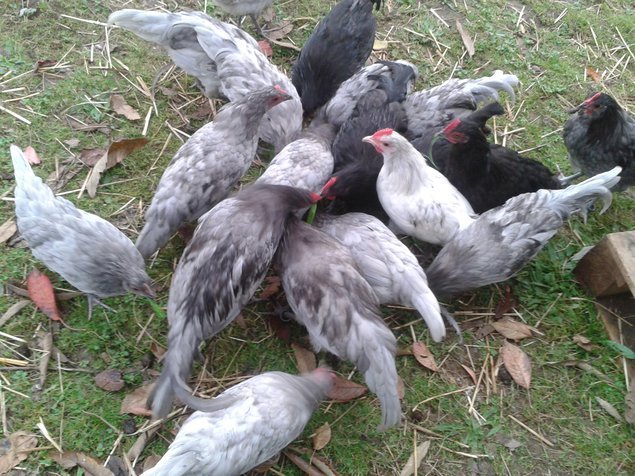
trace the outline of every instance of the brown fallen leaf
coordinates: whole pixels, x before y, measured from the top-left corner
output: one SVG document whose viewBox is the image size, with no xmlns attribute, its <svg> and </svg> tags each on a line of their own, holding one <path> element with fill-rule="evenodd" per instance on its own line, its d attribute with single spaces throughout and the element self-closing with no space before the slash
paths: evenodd
<svg viewBox="0 0 635 476">
<path fill-rule="evenodd" d="M 205 101 L 202 105 L 198 107 L 195 111 L 187 115 L 189 119 L 198 120 L 210 120 L 214 111 L 212 109 L 210 105 L 209 101 Z"/>
<path fill-rule="evenodd" d="M 600 73 L 594 68 L 590 66 L 586 66 L 586 73 L 594 82 L 598 83 L 602 82 Z"/>
<path fill-rule="evenodd" d="M 53 352 L 53 336 L 51 332 L 44 332 L 40 330 L 37 334 L 38 342 L 38 346 L 41 352 L 39 366 L 39 378 L 35 388 L 37 391 L 41 391 L 44 387 L 47 375 L 49 362 Z"/>
<path fill-rule="evenodd" d="M 27 287 L 30 298 L 40 310 L 52 320 L 59 321 L 65 326 L 66 326 L 60 315 L 56 304 L 54 290 L 51 282 L 48 277 L 37 269 L 34 268 L 27 278 Z"/>
<path fill-rule="evenodd" d="M 114 476 L 113 472 L 106 468 L 89 456 L 83 453 L 77 452 L 66 452 L 60 453 L 55 451 L 49 453 L 49 456 L 62 467 L 67 470 L 74 468 L 75 466 L 79 466 L 94 476 Z"/>
<path fill-rule="evenodd" d="M 268 317 L 268 322 L 270 326 L 272 331 L 277 338 L 286 344 L 290 344 L 291 338 L 291 328 L 289 323 L 282 320 L 277 314 L 273 314 Z"/>
<path fill-rule="evenodd" d="M 574 335 L 572 339 L 574 343 L 575 343 L 584 350 L 589 351 L 593 350 L 594 346 L 589 339 L 584 336 L 577 334 L 578 335 Z"/>
<path fill-rule="evenodd" d="M 318 451 L 322 449 L 330 442 L 332 433 L 331 428 L 328 422 L 326 422 L 316 430 L 313 436 L 312 441 L 313 446 L 314 450 Z"/>
<path fill-rule="evenodd" d="M 25 299 L 17 302 L 10 306 L 4 314 L 0 318 L 0 328 L 14 316 L 20 312 L 23 308 L 30 304 L 31 301 Z"/>
<path fill-rule="evenodd" d="M 273 51 L 269 42 L 265 40 L 261 40 L 257 42 L 259 46 L 261 51 L 265 56 L 269 58 L 273 56 Z"/>
<path fill-rule="evenodd" d="M 295 343 L 291 344 L 292 349 L 293 349 L 297 367 L 300 373 L 307 373 L 312 371 L 316 369 L 317 365 L 316 357 L 314 353 Z"/>
<path fill-rule="evenodd" d="M 335 383 L 328 394 L 329 399 L 339 402 L 347 402 L 360 397 L 367 392 L 367 388 L 364 386 L 336 375 L 335 378 Z"/>
<path fill-rule="evenodd" d="M 41 164 L 41 161 L 37 153 L 33 147 L 31 146 L 27 146 L 23 151 L 23 153 L 29 164 L 33 165 L 37 165 Z"/>
<path fill-rule="evenodd" d="M 434 357 L 427 347 L 423 342 L 417 341 L 412 344 L 412 348 L 413 354 L 418 362 L 424 367 L 434 372 L 439 371 L 435 361 Z"/>
<path fill-rule="evenodd" d="M 267 276 L 265 279 L 266 285 L 263 290 L 258 297 L 258 299 L 265 300 L 279 292 L 281 288 L 281 284 L 280 277 L 276 276 Z"/>
<path fill-rule="evenodd" d="M 293 25 L 291 21 L 287 20 L 282 20 L 277 23 L 270 26 L 267 31 L 267 38 L 271 40 L 276 41 L 281 39 L 287 36 L 293 29 Z"/>
<path fill-rule="evenodd" d="M 312 464 L 319 471 L 326 476 L 340 476 L 338 472 L 334 469 L 330 461 L 322 456 L 307 448 L 303 448 L 292 446 L 287 448 L 287 450 L 293 453 L 301 455 L 305 455 L 309 457 Z"/>
<path fill-rule="evenodd" d="M 289 460 L 308 476 L 326 476 L 325 474 L 310 463 L 306 461 L 299 455 L 288 450 L 283 451 L 283 453 Z"/>
<path fill-rule="evenodd" d="M 460 363 L 461 366 L 466 372 L 468 374 L 475 385 L 477 384 L 477 378 L 475 372 L 470 368 L 465 365 L 461 364 Z"/>
<path fill-rule="evenodd" d="M 152 468 L 157 465 L 161 458 L 161 456 L 156 454 L 152 454 L 145 458 L 142 469 L 143 473 L 150 470 Z"/>
<path fill-rule="evenodd" d="M 2 454 L 0 457 L 0 474 L 5 474 L 7 473 L 21 462 L 26 459 L 31 449 L 37 447 L 37 439 L 36 435 L 23 431 L 19 431 L 11 434 L 5 439 L 0 442 L 0 448 L 2 448 Z"/>
<path fill-rule="evenodd" d="M 531 381 L 531 361 L 528 355 L 519 347 L 513 344 L 506 342 L 501 349 L 500 353 L 502 361 L 513 380 L 520 386 L 524 388 L 529 389 Z"/>
<path fill-rule="evenodd" d="M 605 411 L 617 421 L 620 422 L 624 422 L 620 414 L 613 405 L 599 397 L 596 396 L 595 399 L 602 409 Z"/>
<path fill-rule="evenodd" d="M 521 322 L 516 321 L 510 318 L 505 318 L 499 321 L 495 321 L 490 323 L 495 330 L 508 339 L 518 341 L 532 336 L 531 327 Z"/>
<path fill-rule="evenodd" d="M 415 473 L 415 469 L 419 467 L 421 463 L 427 454 L 429 450 L 430 445 L 430 441 L 427 440 L 416 447 L 415 451 L 411 455 L 401 471 L 399 476 L 410 476 Z"/>
<path fill-rule="evenodd" d="M 138 138 L 134 139 L 128 139 L 112 142 L 108 148 L 107 153 L 102 156 L 95 164 L 91 170 L 86 181 L 86 190 L 90 197 L 94 199 L 102 173 L 116 165 L 122 161 L 126 157 L 136 150 L 146 145 L 149 140 L 145 138 Z"/>
<path fill-rule="evenodd" d="M 66 118 L 67 122 L 72 129 L 77 131 L 86 132 L 94 132 L 96 131 L 108 135 L 110 134 L 110 127 L 105 124 L 99 123 L 85 123 L 78 120 L 71 116 L 67 115 Z"/>
<path fill-rule="evenodd" d="M 398 377 L 397 382 L 397 390 L 398 396 L 400 400 L 403 400 L 405 396 L 405 385 L 403 380 L 400 376 L 396 376 Z"/>
<path fill-rule="evenodd" d="M 57 60 L 53 60 L 47 59 L 49 60 L 40 60 L 36 62 L 34 69 L 34 73 L 38 73 L 42 69 L 49 68 L 56 65 L 58 62 Z"/>
<path fill-rule="evenodd" d="M 162 360 L 167 350 L 167 349 L 154 342 L 150 345 L 150 351 L 159 362 Z"/>
<path fill-rule="evenodd" d="M 456 21 L 456 27 L 461 37 L 462 41 L 465 46 L 468 53 L 470 57 L 474 56 L 475 52 L 474 41 L 458 19 Z"/>
<path fill-rule="evenodd" d="M 141 119 L 141 117 L 139 113 L 127 103 L 123 96 L 119 94 L 112 94 L 110 98 L 110 106 L 114 112 L 123 116 L 128 120 L 133 121 Z"/>
<path fill-rule="evenodd" d="M 149 383 L 151 384 L 146 384 L 136 389 L 132 392 L 124 397 L 121 406 L 120 413 L 127 413 L 142 416 L 150 417 L 152 414 L 151 410 L 147 408 L 147 400 L 149 395 L 154 387 L 155 383 Z"/>
<path fill-rule="evenodd" d="M 497 302 L 494 313 L 494 321 L 498 321 L 502 318 L 504 314 L 508 313 L 514 309 L 519 303 L 518 299 L 513 292 L 511 286 L 505 286 L 504 292 L 504 296 Z"/>
<path fill-rule="evenodd" d="M 124 387 L 125 383 L 122 378 L 122 374 L 119 370 L 113 369 L 109 369 L 101 372 L 96 375 L 94 381 L 96 386 L 106 391 L 111 392 L 116 392 L 120 390 Z"/>
<path fill-rule="evenodd" d="M 83 162 L 86 166 L 92 167 L 106 154 L 106 150 L 98 148 L 99 149 L 93 148 L 89 149 L 83 149 L 77 156 L 79 160 Z"/>
<path fill-rule="evenodd" d="M 0 226 L 0 244 L 5 242 L 11 238 L 17 231 L 17 225 L 15 219 L 11 218 L 1 225 Z"/>
</svg>

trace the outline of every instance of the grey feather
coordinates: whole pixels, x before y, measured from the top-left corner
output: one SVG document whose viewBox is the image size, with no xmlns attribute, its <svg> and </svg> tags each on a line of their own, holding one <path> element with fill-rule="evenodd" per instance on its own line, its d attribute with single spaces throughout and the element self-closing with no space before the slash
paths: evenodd
<svg viewBox="0 0 635 476">
<path fill-rule="evenodd" d="M 396 346 L 396 339 L 381 317 L 378 307 L 378 299 L 371 287 L 360 274 L 350 254 L 338 241 L 321 231 L 293 217 L 289 222 L 277 256 L 277 260 L 286 296 L 297 320 L 307 328 L 312 345 L 316 351 L 327 350 L 339 357 L 353 362 L 364 376 L 369 387 L 380 399 L 382 410 L 382 422 L 380 428 L 384 429 L 398 424 L 400 420 L 400 404 L 397 392 L 397 375 L 394 358 Z"/>
</svg>

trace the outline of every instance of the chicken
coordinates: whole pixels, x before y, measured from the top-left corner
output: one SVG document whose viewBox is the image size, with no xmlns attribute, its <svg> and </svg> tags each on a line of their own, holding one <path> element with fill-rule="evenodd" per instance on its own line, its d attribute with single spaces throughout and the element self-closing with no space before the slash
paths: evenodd
<svg viewBox="0 0 635 476">
<path fill-rule="evenodd" d="M 610 205 L 612 198 L 610 189 L 619 181 L 620 166 L 563 190 L 539 190 L 533 193 L 527 193 L 511 198 L 503 205 L 485 212 L 470 226 L 456 234 L 452 240 L 444 246 L 426 271 L 430 287 L 436 296 L 447 296 L 460 294 L 479 287 L 507 280 L 513 276 L 538 253 L 572 214 L 579 213 L 586 219 L 588 207 L 599 197 L 603 202 L 602 214 Z"/>
<path fill-rule="evenodd" d="M 151 469 L 143 473 L 144 476 L 237 476 L 246 472 L 273 457 L 299 436 L 315 410 L 331 389 L 334 381 L 332 372 L 319 368 L 309 374 L 296 376 L 281 372 L 269 372 L 253 377 L 230 388 L 214 399 L 203 401 L 207 410 L 195 412 L 185 421 L 163 458 Z M 191 397 L 186 392 L 180 396 L 186 401 Z"/>
<path fill-rule="evenodd" d="M 176 65 L 197 78 L 205 95 L 211 98 L 223 96 L 232 101 L 238 100 L 250 93 L 267 86 L 279 85 L 292 96 L 291 100 L 266 114 L 259 129 L 259 136 L 279 150 L 296 137 L 302 126 L 302 107 L 296 89 L 286 75 L 281 73 L 262 53 L 258 44 L 249 34 L 234 26 L 214 19 L 200 12 L 189 12 L 169 13 L 128 9 L 123 9 L 111 14 L 107 22 L 127 29 L 145 40 L 161 45 Z"/>
<path fill-rule="evenodd" d="M 390 101 L 402 102 L 412 91 L 415 81 L 418 77 L 418 70 L 415 65 L 403 60 L 393 61 L 381 61 L 364 67 L 340 85 L 335 94 L 319 111 L 318 117 L 322 117 L 325 121 L 339 127 L 351 116 L 355 107 L 362 96 L 373 89 L 386 89 L 386 85 L 390 85 L 391 92 L 394 96 L 390 98 Z"/>
<path fill-rule="evenodd" d="M 379 153 L 383 154 L 384 164 L 377 179 L 377 193 L 383 208 L 401 232 L 432 244 L 445 245 L 456 233 L 472 224 L 475 218 L 475 214 L 466 198 L 438 171 L 428 165 L 424 157 L 402 136 L 391 129 L 382 129 L 371 136 L 365 137 L 364 141 L 372 144 Z"/>
<path fill-rule="evenodd" d="M 408 117 L 408 132 L 406 136 L 425 157 L 430 157 L 430 149 L 435 135 L 454 119 L 464 117 L 477 109 L 478 105 L 486 101 L 499 100 L 498 92 L 502 90 L 508 93 L 513 101 L 515 100 L 514 88 L 519 82 L 516 76 L 497 70 L 492 76 L 475 79 L 451 79 L 438 86 L 409 95 L 403 103 Z"/>
<path fill-rule="evenodd" d="M 333 156 L 331 152 L 331 146 L 335 133 L 334 127 L 329 124 L 322 125 L 310 128 L 304 132 L 303 136 L 284 147 L 271 161 L 264 173 L 257 179 L 255 183 L 264 183 L 285 185 L 312 190 L 320 190 L 333 172 Z"/>
<path fill-rule="evenodd" d="M 16 180 L 15 197 L 15 210 L 19 232 L 26 241 L 34 256 L 50 269 L 60 275 L 69 283 L 88 296 L 88 318 L 92 317 L 93 304 L 101 304 L 99 298 L 121 295 L 130 292 L 153 299 L 155 295 L 151 287 L 151 281 L 145 270 L 143 259 L 128 237 L 106 220 L 77 208 L 68 200 L 55 196 L 52 190 L 35 175 L 23 153 L 17 146 L 11 145 L 10 150 Z"/>
<path fill-rule="evenodd" d="M 293 67 L 292 74 L 292 81 L 301 98 L 304 114 L 311 115 L 334 95 L 341 83 L 349 78 L 363 66 L 372 51 L 376 29 L 376 21 L 372 13 L 373 3 L 378 10 L 382 0 L 340 0 L 320 22 L 304 45 Z"/>
<path fill-rule="evenodd" d="M 428 287 L 426 275 L 412 252 L 377 218 L 361 213 L 348 213 L 338 216 L 318 214 L 314 222 L 315 226 L 336 239 L 348 249 L 360 272 L 373 289 L 381 303 L 393 303 L 416 308 L 428 326 L 432 339 L 438 343 L 446 336 L 446 329 L 440 313 L 439 303 Z"/>
<path fill-rule="evenodd" d="M 277 263 L 286 297 L 297 321 L 307 328 L 313 348 L 317 351 L 326 350 L 341 358 L 353 362 L 364 376 L 368 386 L 380 399 L 382 410 L 381 430 L 397 425 L 400 420 L 400 404 L 397 389 L 398 376 L 395 365 L 396 339 L 383 320 L 378 307 L 378 299 L 371 287 L 360 274 L 351 255 L 338 241 L 314 227 L 294 217 L 289 221 L 277 255 Z"/>
<path fill-rule="evenodd" d="M 574 115 L 569 118 L 565 124 L 563 134 L 564 141 L 568 151 L 571 163 L 586 176 L 591 176 L 609 170 L 617 165 L 622 167 L 621 179 L 615 190 L 621 191 L 635 184 L 635 117 L 620 107 L 618 103 L 610 96 L 604 93 L 596 93 L 570 112 Z"/>
<path fill-rule="evenodd" d="M 194 133 L 187 142 L 180 147 L 163 174 L 145 217 L 146 222 L 135 245 L 146 259 L 167 243 L 172 234 L 182 225 L 197 219 L 228 195 L 249 167 L 256 153 L 258 142 L 257 130 L 261 119 L 267 110 L 289 99 L 289 95 L 277 87 L 266 87 L 225 106 L 216 116 L 213 122 L 207 124 Z"/>
<path fill-rule="evenodd" d="M 320 195 L 308 191 L 280 185 L 253 184 L 236 195 L 221 202 L 201 218 L 192 238 L 181 258 L 172 278 L 167 308 L 167 314 L 170 327 L 168 335 L 168 350 L 164 359 L 162 373 L 151 397 L 151 406 L 154 417 L 160 418 L 166 415 L 171 407 L 176 386 L 185 388 L 185 382 L 201 341 L 215 335 L 232 322 L 251 298 L 265 276 L 283 233 L 286 222 L 294 211 L 308 206 L 320 199 Z"/>
<path fill-rule="evenodd" d="M 229 14 L 236 16 L 242 16 L 249 15 L 259 35 L 264 36 L 261 28 L 257 21 L 257 17 L 262 11 L 273 3 L 273 0 L 213 0 L 213 3 Z"/>
<path fill-rule="evenodd" d="M 498 103 L 494 102 L 482 108 L 475 113 L 462 119 L 455 119 L 443 129 L 444 140 L 437 141 L 434 146 L 432 159 L 436 165 L 444 164 L 443 173 L 448 179 L 470 203 L 476 213 L 480 213 L 503 204 L 510 198 L 528 192 L 534 192 L 540 189 L 561 189 L 561 184 L 548 168 L 536 161 L 522 156 L 515 151 L 499 145 L 489 143 L 483 131 L 485 121 L 477 120 L 484 117 L 485 120 L 495 114 L 503 114 L 504 110 Z"/>
<path fill-rule="evenodd" d="M 339 212 L 357 211 L 373 215 L 385 220 L 386 214 L 379 201 L 376 188 L 377 178 L 383 164 L 382 156 L 373 147 L 361 141 L 364 137 L 380 129 L 389 127 L 404 133 L 407 127 L 406 115 L 400 102 L 391 101 L 391 90 L 382 88 L 369 91 L 362 96 L 357 104 L 353 113 L 340 129 L 333 145 L 333 152 L 335 163 L 334 172 L 338 179 L 332 186 L 330 192 L 335 199 L 330 211 Z"/>
</svg>

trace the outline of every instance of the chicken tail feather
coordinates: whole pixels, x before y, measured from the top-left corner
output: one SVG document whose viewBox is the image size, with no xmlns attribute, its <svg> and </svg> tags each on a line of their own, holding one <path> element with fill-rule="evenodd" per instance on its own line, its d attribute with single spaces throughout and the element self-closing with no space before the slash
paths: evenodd
<svg viewBox="0 0 635 476">
<path fill-rule="evenodd" d="M 513 104 L 516 99 L 514 89 L 519 83 L 517 76 L 510 74 L 505 74 L 500 70 L 496 70 L 491 76 L 478 79 L 468 83 L 469 90 L 474 97 L 477 103 L 480 103 L 490 99 L 499 100 L 498 91 L 505 91 L 510 97 Z"/>
<path fill-rule="evenodd" d="M 425 294 L 418 294 L 411 297 L 412 303 L 424 320 L 429 330 L 432 339 L 436 342 L 440 342 L 446 337 L 446 329 L 445 324 L 441 315 L 440 308 L 438 302 L 432 293 L 429 291 Z"/>
</svg>

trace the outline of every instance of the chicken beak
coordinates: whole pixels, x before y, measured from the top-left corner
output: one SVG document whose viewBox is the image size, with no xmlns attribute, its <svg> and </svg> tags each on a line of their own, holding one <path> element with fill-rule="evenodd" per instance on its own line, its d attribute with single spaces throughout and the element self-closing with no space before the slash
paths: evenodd
<svg viewBox="0 0 635 476">
<path fill-rule="evenodd" d="M 147 297 L 154 300 L 156 297 L 156 295 L 154 291 L 149 284 L 145 283 L 140 287 L 132 291 L 136 294 Z"/>
<path fill-rule="evenodd" d="M 577 112 L 581 109 L 585 107 L 586 105 L 587 104 L 583 103 L 573 108 L 566 111 L 568 112 L 566 113 L 573 114 Z"/>
<path fill-rule="evenodd" d="M 362 138 L 362 141 L 370 144 L 374 147 L 377 152 L 381 154 L 383 153 L 383 149 L 381 147 L 379 143 L 374 137 L 370 136 L 365 136 L 367 137 Z"/>
</svg>

